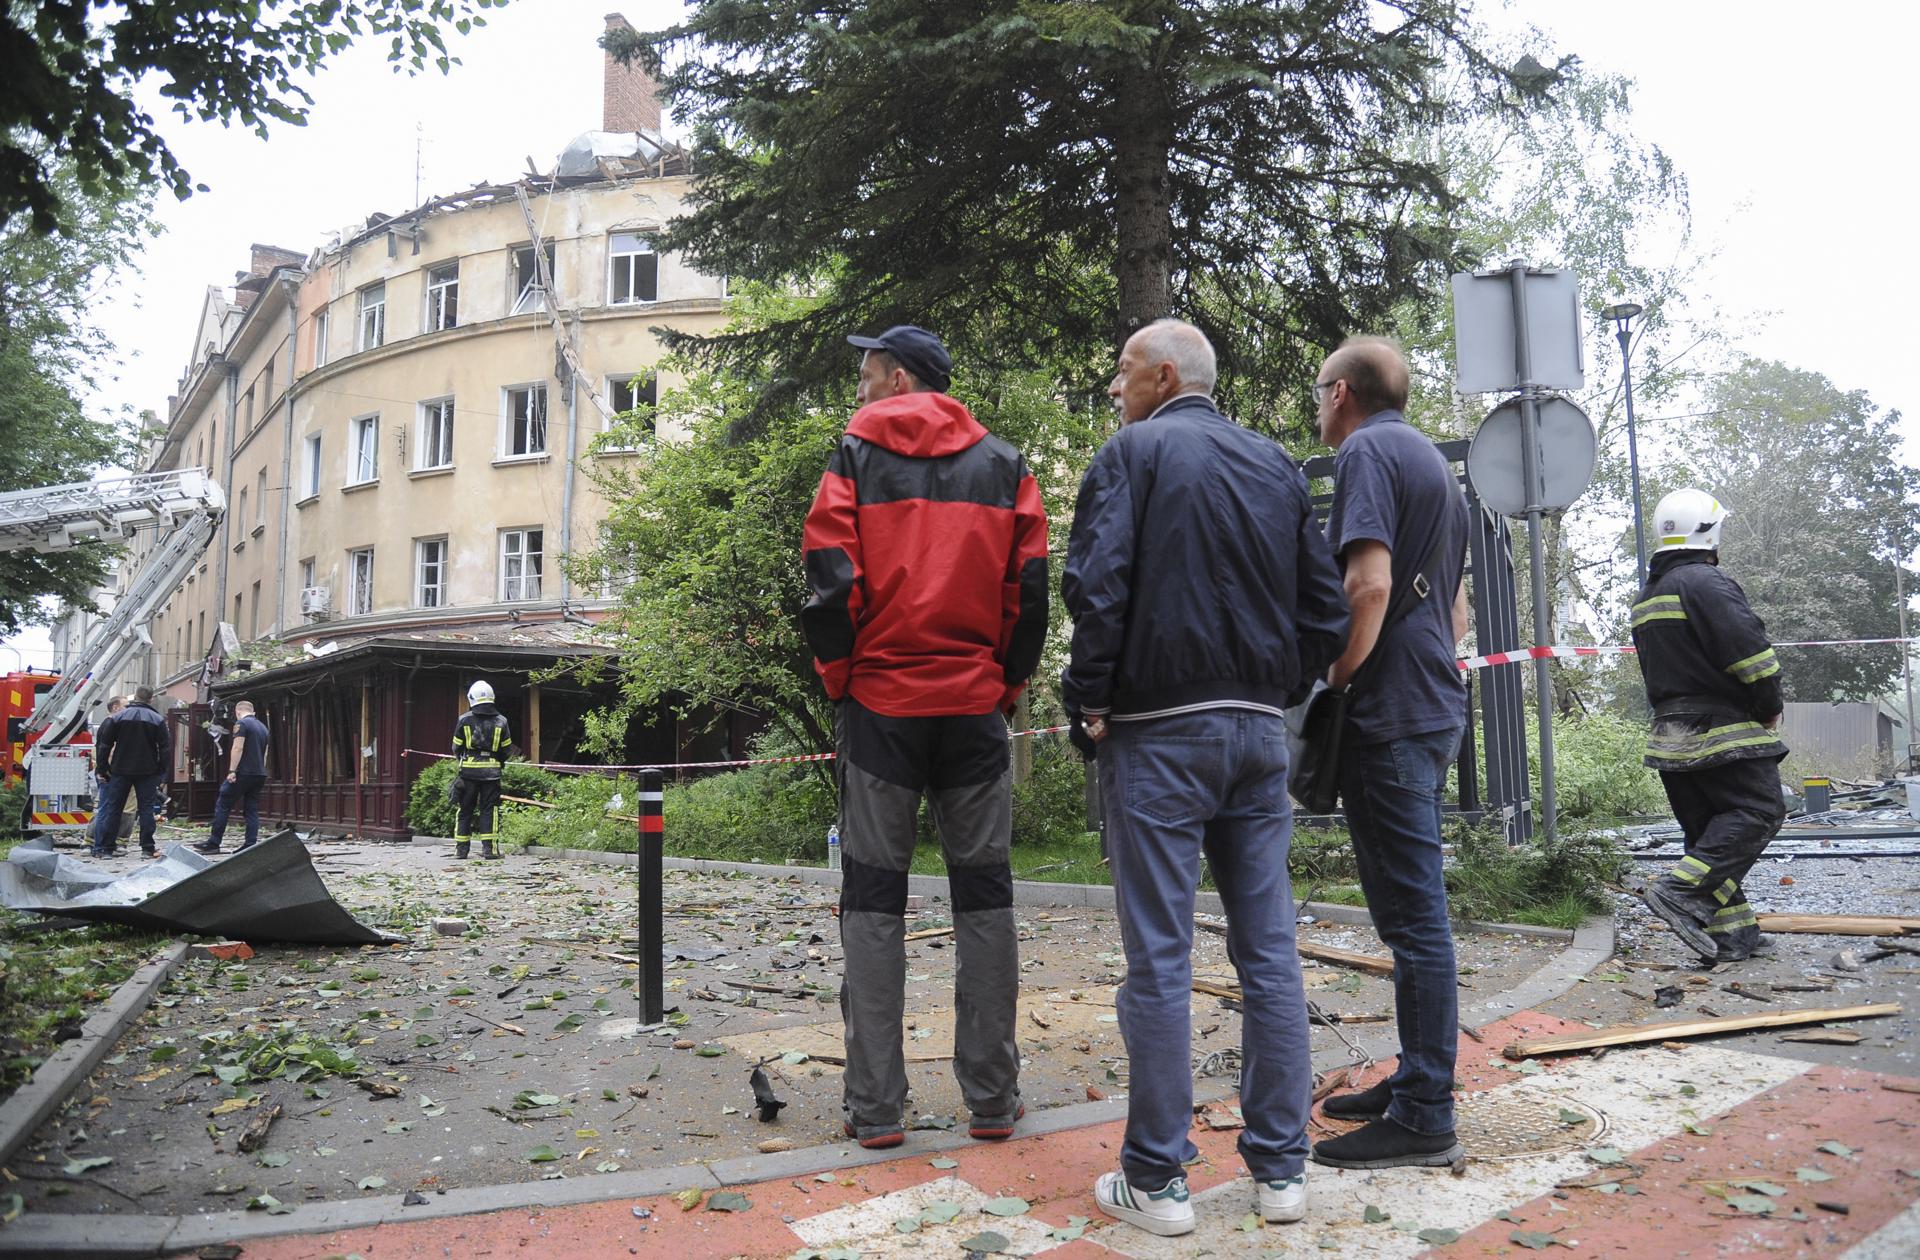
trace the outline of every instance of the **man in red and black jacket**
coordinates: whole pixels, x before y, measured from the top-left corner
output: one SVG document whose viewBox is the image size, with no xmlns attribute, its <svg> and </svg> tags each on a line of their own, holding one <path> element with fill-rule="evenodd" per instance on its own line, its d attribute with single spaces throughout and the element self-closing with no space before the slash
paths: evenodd
<svg viewBox="0 0 1920 1260">
<path fill-rule="evenodd" d="M 955 1069 L 976 1138 L 1008 1138 L 1022 1110 L 1014 1023 L 1019 976 L 1012 898 L 1008 712 L 1039 662 L 1048 618 L 1047 525 L 1037 485 L 1018 451 L 987 433 L 962 404 L 947 395 L 952 359 L 938 338 L 921 328 L 902 326 L 848 341 L 863 350 L 856 410 L 828 465 L 805 527 L 805 564 L 810 597 L 801 617 L 819 674 L 836 705 L 835 724 L 843 869 L 840 922 L 846 966 L 841 1001 L 847 1044 L 844 1096 L 847 1133 L 869 1149 L 900 1144 L 907 1087 L 901 1035 L 905 973 L 904 920 L 920 799 L 927 794 L 949 871 L 957 955 Z"/>
</svg>

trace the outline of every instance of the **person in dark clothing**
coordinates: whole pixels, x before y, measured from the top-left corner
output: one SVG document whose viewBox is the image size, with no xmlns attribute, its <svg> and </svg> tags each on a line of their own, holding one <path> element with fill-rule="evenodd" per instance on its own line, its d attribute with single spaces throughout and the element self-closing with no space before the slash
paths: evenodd
<svg viewBox="0 0 1920 1260">
<path fill-rule="evenodd" d="M 255 707 L 250 701 L 240 700 L 233 705 L 235 724 L 230 737 L 229 768 L 217 795 L 209 838 L 205 843 L 195 846 L 197 851 L 210 854 L 220 851 L 229 816 L 236 805 L 244 808 L 245 838 L 237 852 L 257 844 L 259 832 L 259 798 L 267 778 L 266 757 L 271 735 L 265 724 L 255 716 Z"/>
<path fill-rule="evenodd" d="M 106 727 L 125 707 L 126 697 L 117 694 L 106 701 L 106 714 L 94 731 L 96 754 L 95 772 L 97 781 L 95 810 L 89 833 L 91 854 L 97 857 L 113 856 L 117 848 L 119 824 L 118 819 L 112 835 L 103 832 L 104 812 L 100 807 L 105 798 L 105 791 L 110 777 L 104 764 L 98 761 L 97 752 L 98 742 Z"/>
<path fill-rule="evenodd" d="M 459 718 L 453 737 L 453 749 L 457 768 L 452 797 L 456 807 L 455 858 L 469 859 L 472 836 L 481 837 L 483 860 L 501 860 L 505 854 L 496 847 L 496 820 L 501 797 L 501 775 L 513 743 L 508 722 L 495 705 L 495 692 L 486 680 L 478 680 L 468 689 L 469 710 Z"/>
<path fill-rule="evenodd" d="M 1642 900 L 1707 963 L 1744 961 L 1762 946 L 1757 918 L 1739 885 L 1785 820 L 1777 767 L 1788 751 L 1775 734 L 1784 706 L 1777 660 L 1764 626 L 1737 583 L 1718 566 L 1719 535 L 1728 512 L 1713 496 L 1697 489 L 1681 489 L 1662 498 L 1653 517 L 1659 544 L 1632 612 L 1632 634 L 1652 714 L 1645 763 L 1658 771 L 1684 836 L 1685 855 L 1675 867 L 1643 887 Z"/>
<path fill-rule="evenodd" d="M 1399 1062 L 1390 1077 L 1362 1092 L 1329 1097 L 1322 1108 L 1329 1117 L 1369 1121 L 1359 1129 L 1314 1145 L 1315 1162 L 1348 1168 L 1449 1165 L 1463 1153 L 1455 1134 L 1452 1093 L 1457 1046 L 1457 972 L 1443 871 L 1441 793 L 1464 726 L 1466 698 L 1455 649 L 1467 623 L 1463 579 L 1469 515 L 1462 491 L 1434 443 L 1404 420 L 1410 377 L 1399 348 L 1382 338 L 1353 338 L 1324 362 L 1314 388 L 1321 438 L 1338 451 L 1328 533 L 1354 614 L 1351 641 L 1327 677 L 1333 688 L 1352 686 L 1341 756 L 1341 790 L 1363 893 L 1377 930 L 1393 955 Z M 1413 591 L 1415 601 L 1392 625 L 1385 624 L 1396 591 Z"/>
<path fill-rule="evenodd" d="M 1124 425 L 1097 453 L 1083 480 L 1076 505 L 1062 591 L 1075 625 L 1062 691 L 1081 750 L 1096 755 L 1126 972 L 1116 1003 L 1133 1075 L 1119 1170 L 1101 1175 L 1094 1192 L 1102 1212 L 1162 1236 L 1194 1229 L 1184 1166 L 1194 1158 L 1190 1056 L 1193 913 L 1202 854 L 1226 904 L 1231 958 L 1245 990 L 1239 1151 L 1256 1183 L 1253 1206 L 1269 1222 L 1298 1221 L 1306 1210 L 1305 1163 L 1313 1070 L 1288 868 L 1291 829 L 1285 713 L 1339 653 L 1349 628 L 1347 606 L 1327 543 L 1314 523 L 1307 481 L 1283 448 L 1222 415 L 1212 400 L 1216 353 L 1197 327 L 1162 319 L 1134 334 L 1124 346 L 1112 387 Z"/>
<path fill-rule="evenodd" d="M 93 851 L 96 856 L 108 856 L 130 791 L 137 797 L 140 848 L 147 857 L 158 857 L 156 845 L 157 812 L 170 759 L 171 741 L 165 718 L 152 706 L 152 688 L 141 686 L 124 709 L 103 724 L 95 740 L 96 772 L 104 771 L 109 775 L 98 804 Z"/>
<path fill-rule="evenodd" d="M 924 329 L 900 325 L 875 338 L 849 337 L 863 355 L 855 412 L 828 463 L 804 529 L 804 562 L 809 591 L 801 622 L 834 712 L 843 864 L 840 927 L 846 962 L 840 1002 L 846 1031 L 845 1131 L 865 1148 L 900 1144 L 907 1086 L 901 1033 L 906 965 L 904 919 L 920 801 L 926 795 L 949 869 L 956 944 L 954 1069 L 976 1139 L 1009 1138 L 1022 1111 L 1015 1026 L 1019 973 L 1010 861 L 1011 802 L 1008 713 L 1039 661 L 1048 620 L 1047 525 L 1037 484 L 1018 451 L 988 434 L 960 402 L 946 394 L 952 361 L 938 338 Z"/>
</svg>

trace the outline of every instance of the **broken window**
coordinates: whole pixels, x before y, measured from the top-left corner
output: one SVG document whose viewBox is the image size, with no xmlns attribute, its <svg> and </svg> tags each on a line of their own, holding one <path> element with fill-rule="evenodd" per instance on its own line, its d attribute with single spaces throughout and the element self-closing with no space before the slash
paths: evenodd
<svg viewBox="0 0 1920 1260">
<path fill-rule="evenodd" d="M 544 454 L 547 448 L 547 400 L 545 382 L 507 388 L 502 451 L 502 459 Z"/>
<path fill-rule="evenodd" d="M 427 304 L 425 325 L 427 332 L 440 331 L 455 327 L 457 323 L 459 276 L 459 265 L 457 261 L 430 268 L 427 274 L 426 299 Z"/>
<path fill-rule="evenodd" d="M 635 233 L 614 233 L 610 240 L 611 275 L 609 300 L 611 304 L 648 303 L 656 301 L 658 296 L 658 258 L 650 239 Z"/>
<path fill-rule="evenodd" d="M 358 349 L 365 351 L 384 344 L 385 322 L 385 304 L 384 283 L 379 283 L 359 291 L 359 332 Z"/>
<path fill-rule="evenodd" d="M 515 247 L 513 254 L 513 273 L 512 280 L 515 296 L 511 313 L 519 314 L 546 308 L 545 295 L 533 245 Z M 549 242 L 542 246 L 548 279 L 557 285 L 554 244 Z"/>
<path fill-rule="evenodd" d="M 373 572 L 374 548 L 365 548 L 349 551 L 350 595 L 349 615 L 365 615 L 373 612 Z"/>
<path fill-rule="evenodd" d="M 327 310 L 323 309 L 314 316 L 314 367 L 324 366 L 328 362 L 329 352 L 328 342 L 330 327 L 330 318 Z"/>
<path fill-rule="evenodd" d="M 601 448 L 608 450 L 632 450 L 655 435 L 655 423 L 652 408 L 657 405 L 657 379 L 651 372 L 614 374 L 607 378 L 609 410 L 614 414 L 605 421 L 604 430 L 616 434 Z M 643 416 L 629 415 L 637 409 L 646 409 Z"/>
<path fill-rule="evenodd" d="M 451 467 L 453 462 L 454 401 L 451 397 L 421 402 L 420 435 L 417 450 L 416 470 L 427 470 Z"/>
<path fill-rule="evenodd" d="M 416 540 L 416 570 L 415 605 L 422 608 L 439 607 L 446 605 L 446 571 L 448 542 L 446 538 Z"/>
<path fill-rule="evenodd" d="M 378 426 L 378 415 L 357 418 L 352 421 L 351 474 L 348 485 L 362 484 L 376 480 L 378 475 L 377 456 Z"/>
<path fill-rule="evenodd" d="M 503 601 L 533 600 L 540 598 L 543 557 L 543 529 L 509 529 L 502 532 L 501 597 Z"/>
</svg>

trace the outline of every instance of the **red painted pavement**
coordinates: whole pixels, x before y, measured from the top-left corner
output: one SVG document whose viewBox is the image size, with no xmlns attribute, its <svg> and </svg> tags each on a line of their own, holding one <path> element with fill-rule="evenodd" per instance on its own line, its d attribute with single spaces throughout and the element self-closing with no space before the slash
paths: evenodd
<svg viewBox="0 0 1920 1260">
<path fill-rule="evenodd" d="M 1885 1091 L 1872 1073 L 1819 1068 L 1701 1125 L 1710 1135 L 1681 1134 L 1630 1154 L 1637 1194 L 1570 1190 L 1511 1209 L 1520 1224 L 1493 1220 L 1432 1254 L 1448 1257 L 1527 1255 L 1508 1235 L 1517 1228 L 1580 1242 L 1580 1252 L 1627 1256 L 1833 1256 L 1872 1232 L 1920 1196 L 1920 1184 L 1897 1170 L 1920 1165 L 1920 1096 Z M 639 1255 L 704 1260 L 709 1257 L 789 1257 L 804 1245 L 781 1218 L 803 1219 L 952 1174 L 988 1195 L 1015 1195 L 1033 1203 L 1032 1217 L 1059 1227 L 1078 1215 L 1095 1222 L 1089 1238 L 1045 1251 L 1048 1260 L 1096 1260 L 1116 1254 L 1099 1243 L 1107 1228 L 1089 1193 L 1095 1175 L 1117 1166 L 1122 1124 L 1112 1123 L 947 1152 L 959 1167 L 936 1171 L 926 1151 L 848 1171 L 826 1185 L 809 1176 L 740 1186 L 753 1206 L 746 1212 L 686 1211 L 670 1196 L 543 1210 L 525 1209 L 246 1243 L 245 1260 L 299 1260 L 356 1253 L 370 1260 L 435 1257 L 558 1256 L 573 1260 Z M 1471 1093 L 1512 1082 L 1512 1072 L 1487 1064 L 1508 1041 L 1578 1030 L 1580 1025 L 1524 1011 L 1460 1041 L 1459 1081 Z M 1777 1216 L 1803 1210 L 1807 1221 L 1743 1217 L 1706 1191 L 1706 1182 L 1759 1179 L 1786 1188 Z M 1193 1134 L 1202 1158 L 1188 1172 L 1195 1192 L 1243 1176 L 1233 1132 L 1199 1125 Z M 1819 1154 L 1814 1148 L 1831 1137 L 1858 1149 L 1849 1159 Z M 1809 1185 L 1795 1180 L 1798 1166 L 1833 1172 L 1835 1180 Z M 1847 1202 L 1848 1217 L 1815 1210 L 1815 1199 Z M 1118 1226 L 1110 1241 L 1124 1247 L 1130 1232 Z M 1315 1137 L 1334 1130 L 1315 1117 Z M 652 1212 L 644 1222 L 632 1216 L 636 1206 Z M 1361 1084 L 1385 1074 L 1381 1064 Z"/>
</svg>

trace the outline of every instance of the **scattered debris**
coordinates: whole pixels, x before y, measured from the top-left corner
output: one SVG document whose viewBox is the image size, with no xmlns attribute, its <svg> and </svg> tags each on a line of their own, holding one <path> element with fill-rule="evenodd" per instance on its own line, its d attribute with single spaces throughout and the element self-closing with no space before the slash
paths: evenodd
<svg viewBox="0 0 1920 1260">
<path fill-rule="evenodd" d="M 207 943 L 198 943 L 190 946 L 188 952 L 189 957 L 236 961 L 253 957 L 255 952 L 249 944 L 243 941 L 222 941 Z"/>
<path fill-rule="evenodd" d="M 1824 1028 L 1798 1031 L 1780 1035 L 1780 1041 L 1850 1045 L 1857 1044 L 1864 1040 L 1864 1035 L 1856 1031 L 1845 1029 L 1828 1029 Z"/>
<path fill-rule="evenodd" d="M 444 936 L 461 936 L 471 930 L 471 925 L 468 920 L 461 918 L 436 918 L 431 921 L 432 930 L 437 934 Z"/>
<path fill-rule="evenodd" d="M 1760 930 L 1764 933 L 1794 933 L 1866 936 L 1897 936 L 1920 933 L 1920 918 L 1829 915 L 1777 914 L 1763 913 L 1757 916 Z"/>
<path fill-rule="evenodd" d="M 264 1145 L 268 1131 L 282 1113 L 282 1107 L 277 1101 L 260 1108 L 245 1127 L 236 1142 L 237 1149 L 244 1153 L 250 1153 L 258 1150 Z"/>
<path fill-rule="evenodd" d="M 768 1077 L 762 1067 L 756 1066 L 750 1074 L 750 1084 L 753 1092 L 759 1122 L 768 1123 L 777 1120 L 780 1111 L 787 1105 L 785 1101 L 774 1094 Z"/>
</svg>

